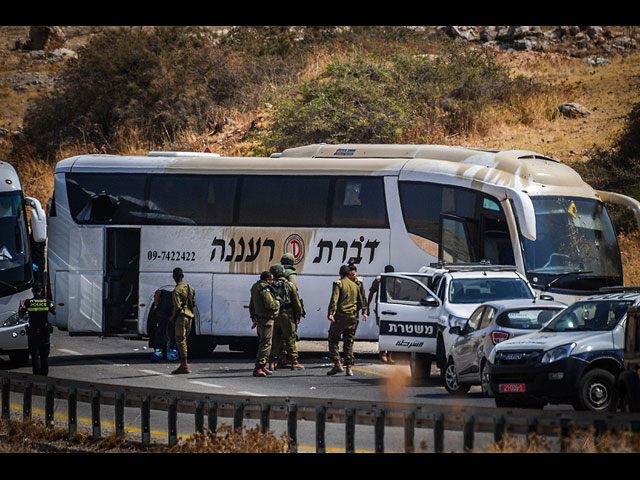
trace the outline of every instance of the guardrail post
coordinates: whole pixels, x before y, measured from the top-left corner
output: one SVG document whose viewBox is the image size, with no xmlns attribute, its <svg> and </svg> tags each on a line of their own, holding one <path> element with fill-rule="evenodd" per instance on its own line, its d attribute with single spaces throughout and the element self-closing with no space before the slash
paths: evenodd
<svg viewBox="0 0 640 480">
<path fill-rule="evenodd" d="M 560 421 L 560 437 L 559 435 L 560 450 L 562 453 L 566 453 L 568 441 L 571 434 L 571 421 L 566 418 L 561 418 Z"/>
<path fill-rule="evenodd" d="M 437 413 L 434 418 L 433 432 L 434 436 L 434 449 L 435 453 L 443 453 L 444 449 L 444 413 Z"/>
<path fill-rule="evenodd" d="M 531 441 L 531 435 L 533 434 L 537 434 L 538 421 L 537 417 L 528 417 L 527 420 L 526 435 L 527 433 L 527 444 L 530 445 Z"/>
<path fill-rule="evenodd" d="M 465 416 L 464 420 L 463 431 L 463 435 L 464 451 L 469 452 L 473 450 L 474 440 L 474 416 Z"/>
<path fill-rule="evenodd" d="M 195 422 L 195 431 L 199 433 L 204 433 L 204 409 L 203 402 L 199 401 L 195 401 L 195 412 L 194 416 Z"/>
<path fill-rule="evenodd" d="M 147 394 L 142 400 L 141 409 L 141 443 L 146 446 L 150 444 L 150 398 Z"/>
<path fill-rule="evenodd" d="M 385 411 L 382 409 L 378 409 L 376 412 L 374 431 L 375 453 L 384 453 L 384 433 Z"/>
<path fill-rule="evenodd" d="M 96 390 L 92 390 L 92 399 L 91 404 L 92 416 L 93 440 L 99 440 L 101 436 L 100 408 L 100 392 Z"/>
<path fill-rule="evenodd" d="M 121 437 L 125 437 L 124 414 L 124 393 L 119 392 L 116 393 L 114 409 L 115 411 L 115 430 L 116 436 Z"/>
<path fill-rule="evenodd" d="M 168 412 L 168 443 L 169 447 L 174 447 L 177 443 L 177 398 L 172 397 L 169 399 Z"/>
<path fill-rule="evenodd" d="M 235 403 L 234 406 L 234 425 L 233 427 L 234 431 L 240 431 L 241 434 L 243 423 L 244 407 L 244 403 Z"/>
<path fill-rule="evenodd" d="M 316 409 L 316 453 L 326 453 L 325 435 L 326 419 L 326 406 L 317 406 Z"/>
<path fill-rule="evenodd" d="M 6 377 L 2 377 L 2 413 L 1 415 L 3 420 L 8 420 L 10 417 L 10 379 Z"/>
<path fill-rule="evenodd" d="M 415 438 L 415 411 L 406 411 L 404 418 L 404 435 L 405 453 L 413 453 L 415 450 L 414 440 Z"/>
<path fill-rule="evenodd" d="M 506 423 L 504 415 L 500 415 L 495 417 L 494 418 L 494 442 L 499 443 L 503 439 L 505 431 L 505 427 Z"/>
<path fill-rule="evenodd" d="M 270 427 L 270 408 L 271 408 L 270 404 L 262 404 L 261 407 L 261 421 L 260 419 L 261 427 L 261 431 L 263 434 L 267 433 Z"/>
<path fill-rule="evenodd" d="M 77 433 L 77 389 L 74 387 L 68 389 L 68 397 L 67 401 L 68 407 L 68 431 L 70 438 Z"/>
<path fill-rule="evenodd" d="M 33 386 L 31 382 L 26 382 L 24 387 L 23 408 L 23 420 L 31 419 L 32 413 L 32 394 Z"/>
<path fill-rule="evenodd" d="M 49 428 L 53 427 L 54 421 L 54 400 L 55 388 L 53 384 L 47 384 L 46 388 L 45 403 L 45 427 Z"/>
<path fill-rule="evenodd" d="M 297 405 L 293 403 L 288 404 L 287 417 L 287 425 L 288 435 L 290 438 L 290 449 L 291 453 L 298 453 L 297 428 Z"/>
<path fill-rule="evenodd" d="M 347 408 L 345 414 L 345 453 L 355 453 L 355 409 L 351 408 Z"/>
<path fill-rule="evenodd" d="M 217 430 L 217 402 L 214 400 L 210 400 L 208 406 L 208 428 L 212 433 L 216 434 Z"/>
</svg>

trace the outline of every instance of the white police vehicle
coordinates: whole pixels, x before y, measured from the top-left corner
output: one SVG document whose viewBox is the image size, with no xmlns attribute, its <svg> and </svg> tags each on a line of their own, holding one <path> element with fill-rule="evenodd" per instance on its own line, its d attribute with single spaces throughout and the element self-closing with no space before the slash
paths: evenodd
<svg viewBox="0 0 640 480">
<path fill-rule="evenodd" d="M 421 269 L 416 273 L 384 273 L 380 282 L 377 308 L 380 320 L 379 351 L 401 352 L 410 354 L 411 377 L 418 379 L 429 376 L 432 362 L 436 360 L 438 367 L 443 368 L 452 344 L 459 336 L 448 331 L 451 327 L 464 325 L 469 317 L 480 304 L 490 300 L 523 299 L 535 299 L 535 293 L 525 277 L 518 272 L 515 266 L 494 265 L 484 262 L 476 263 L 456 264 L 438 263 Z"/>
<path fill-rule="evenodd" d="M 559 314 L 538 332 L 507 340 L 495 346 L 488 358 L 487 371 L 490 387 L 498 407 L 517 406 L 541 408 L 548 403 L 568 403 L 578 410 L 615 411 L 618 406 L 618 391 L 616 387 L 616 378 L 623 368 L 625 332 L 628 308 L 640 305 L 640 288 L 623 288 L 598 295 L 588 297 L 573 304 Z"/>
</svg>

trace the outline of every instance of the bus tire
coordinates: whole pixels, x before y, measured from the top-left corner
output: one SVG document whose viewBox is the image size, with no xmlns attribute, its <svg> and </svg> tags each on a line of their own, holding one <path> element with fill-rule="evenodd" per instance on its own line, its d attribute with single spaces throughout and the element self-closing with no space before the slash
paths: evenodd
<svg viewBox="0 0 640 480">
<path fill-rule="evenodd" d="M 29 350 L 16 350 L 8 352 L 8 355 L 11 362 L 16 366 L 23 366 L 27 364 L 29 359 Z"/>
</svg>

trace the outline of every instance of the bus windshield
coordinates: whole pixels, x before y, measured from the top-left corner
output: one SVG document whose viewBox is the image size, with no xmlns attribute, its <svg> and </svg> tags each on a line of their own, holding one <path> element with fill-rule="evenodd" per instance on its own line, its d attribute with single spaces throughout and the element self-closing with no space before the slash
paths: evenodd
<svg viewBox="0 0 640 480">
<path fill-rule="evenodd" d="M 573 290 L 596 290 L 604 286 L 622 285 L 622 264 L 616 235 L 611 220 L 603 203 L 592 199 L 569 197 L 532 197 L 536 218 L 537 237 L 535 242 L 522 237 L 526 270 L 529 281 L 539 286 Z"/>
<path fill-rule="evenodd" d="M 31 273 L 32 269 L 30 259 L 29 239 L 21 192 L 6 192 L 0 194 L 0 296 L 4 296 L 15 292 L 26 283 L 31 281 Z"/>
</svg>

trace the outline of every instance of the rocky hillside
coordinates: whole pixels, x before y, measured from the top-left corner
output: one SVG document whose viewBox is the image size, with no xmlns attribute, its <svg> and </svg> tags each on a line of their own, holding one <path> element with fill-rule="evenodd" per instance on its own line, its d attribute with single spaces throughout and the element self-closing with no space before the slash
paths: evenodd
<svg viewBox="0 0 640 480">
<path fill-rule="evenodd" d="M 529 119 L 514 119 L 496 112 L 489 129 L 481 135 L 455 135 L 444 139 L 451 144 L 492 148 L 519 148 L 530 149 L 566 162 L 587 159 L 592 147 L 607 148 L 624 127 L 627 116 L 634 105 L 640 103 L 640 27 L 611 26 L 435 26 L 431 27 L 411 27 L 434 37 L 448 37 L 466 42 L 470 48 L 488 48 L 495 52 L 497 61 L 509 67 L 513 73 L 533 77 L 554 87 L 556 97 L 549 99 L 540 99 L 540 108 L 547 108 L 550 103 L 554 112 Z M 14 140 L 20 133 L 24 113 L 34 99 L 49 92 L 66 63 L 73 59 L 92 36 L 112 27 L 89 26 L 34 27 L 26 26 L 0 26 L 0 95 L 3 107 L 0 111 L 0 158 L 11 162 Z M 258 124 L 263 126 L 265 111 L 237 118 L 229 117 L 209 138 L 209 143 L 214 150 L 224 154 L 242 154 L 247 131 Z M 31 180 L 25 187 L 29 194 L 46 201 L 50 195 L 51 166 L 37 163 L 31 167 Z M 635 259 L 638 246 L 637 238 L 623 241 L 626 257 L 626 272 L 634 272 L 631 282 L 640 284 L 640 263 Z M 229 27 L 207 27 L 221 32 Z"/>
</svg>

